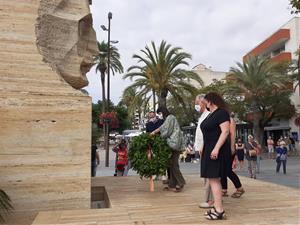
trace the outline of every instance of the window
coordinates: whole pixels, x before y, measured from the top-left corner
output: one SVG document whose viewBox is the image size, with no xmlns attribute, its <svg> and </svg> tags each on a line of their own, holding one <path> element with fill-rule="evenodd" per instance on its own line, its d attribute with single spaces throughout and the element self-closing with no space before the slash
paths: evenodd
<svg viewBox="0 0 300 225">
<path fill-rule="evenodd" d="M 275 56 L 279 54 L 280 54 L 280 53 L 285 51 L 285 46 L 284 45 L 278 48 L 272 52 L 272 55 Z"/>
</svg>

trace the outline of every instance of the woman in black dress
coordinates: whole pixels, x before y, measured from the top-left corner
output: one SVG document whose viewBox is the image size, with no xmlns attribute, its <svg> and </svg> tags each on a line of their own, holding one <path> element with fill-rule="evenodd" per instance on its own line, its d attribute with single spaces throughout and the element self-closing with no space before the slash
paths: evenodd
<svg viewBox="0 0 300 225">
<path fill-rule="evenodd" d="M 243 168 L 244 160 L 244 156 L 245 146 L 243 142 L 242 143 L 241 138 L 238 138 L 238 140 L 235 146 L 236 150 L 236 152 L 239 163 L 240 170 L 244 169 Z"/>
<path fill-rule="evenodd" d="M 221 185 L 220 178 L 227 175 L 227 171 L 230 171 L 231 166 L 230 163 L 231 152 L 228 137 L 230 125 L 230 116 L 226 109 L 226 105 L 224 101 L 221 96 L 216 93 L 211 92 L 206 95 L 205 98 L 208 107 L 211 113 L 201 124 L 201 129 L 203 133 L 204 143 L 204 147 L 201 160 L 201 177 L 208 178 L 212 191 L 214 198 L 214 208 L 206 213 L 206 218 L 210 220 L 217 220 L 224 219 L 225 214 L 222 203 L 222 189 Z"/>
</svg>

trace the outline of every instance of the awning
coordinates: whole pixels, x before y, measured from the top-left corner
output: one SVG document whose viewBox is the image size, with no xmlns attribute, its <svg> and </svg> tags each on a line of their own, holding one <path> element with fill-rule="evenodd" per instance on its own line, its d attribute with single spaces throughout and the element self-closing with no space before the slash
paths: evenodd
<svg viewBox="0 0 300 225">
<path fill-rule="evenodd" d="M 265 132 L 266 131 L 275 130 L 290 130 L 291 128 L 287 126 L 272 126 L 268 127 L 264 127 Z"/>
</svg>

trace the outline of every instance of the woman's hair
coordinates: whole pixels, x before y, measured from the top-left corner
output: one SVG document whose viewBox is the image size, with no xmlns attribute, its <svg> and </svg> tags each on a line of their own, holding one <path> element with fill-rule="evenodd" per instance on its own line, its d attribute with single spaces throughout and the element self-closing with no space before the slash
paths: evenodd
<svg viewBox="0 0 300 225">
<path fill-rule="evenodd" d="M 157 110 L 158 115 L 159 113 L 163 113 L 162 114 L 165 119 L 169 114 L 170 116 L 170 113 L 166 107 L 159 107 Z"/>
<path fill-rule="evenodd" d="M 224 109 L 227 111 L 228 111 L 228 109 L 227 105 L 223 99 L 219 94 L 214 92 L 209 92 L 211 93 L 206 94 L 204 98 L 206 100 L 211 103 L 215 105 L 219 108 Z"/>
</svg>

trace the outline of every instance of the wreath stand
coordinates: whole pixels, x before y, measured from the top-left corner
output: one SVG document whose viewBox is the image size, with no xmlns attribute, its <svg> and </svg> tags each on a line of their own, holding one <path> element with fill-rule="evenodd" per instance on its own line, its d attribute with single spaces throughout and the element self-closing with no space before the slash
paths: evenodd
<svg viewBox="0 0 300 225">
<path fill-rule="evenodd" d="M 150 177 L 149 184 L 149 188 L 150 192 L 154 192 L 154 182 L 152 174 Z M 147 155 L 148 160 L 152 160 L 153 152 L 150 146 L 148 146 Z"/>
</svg>

